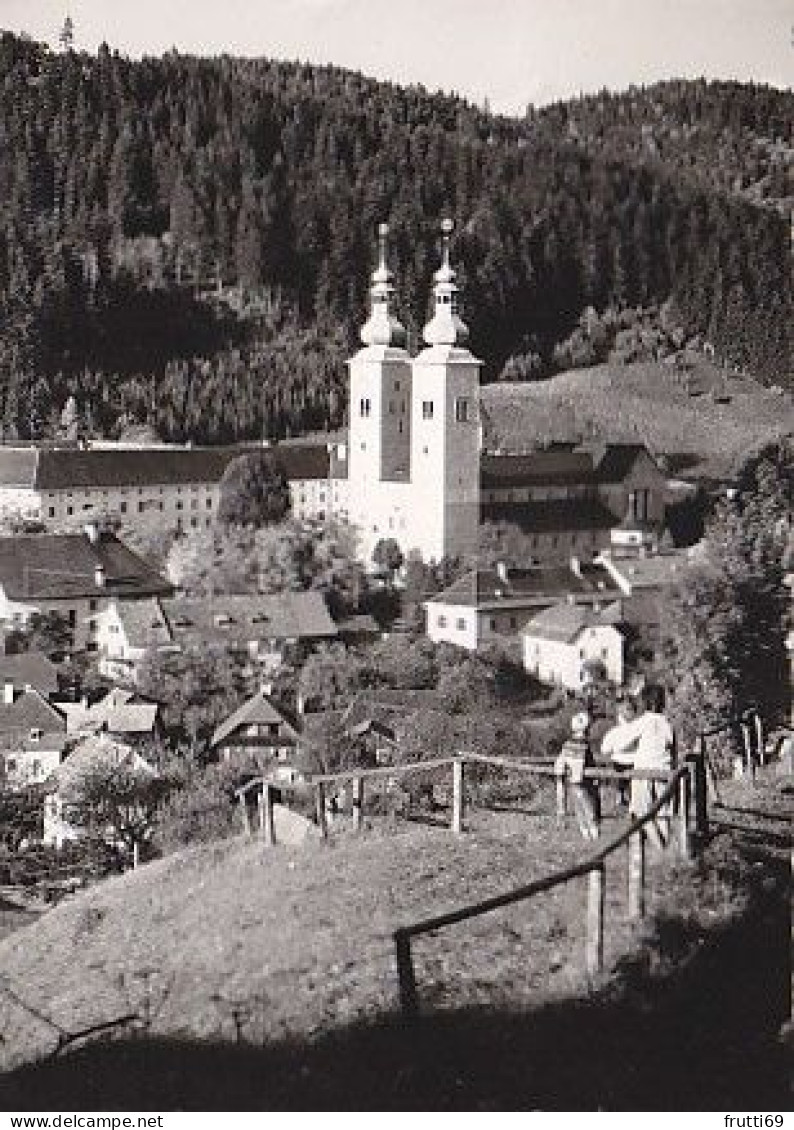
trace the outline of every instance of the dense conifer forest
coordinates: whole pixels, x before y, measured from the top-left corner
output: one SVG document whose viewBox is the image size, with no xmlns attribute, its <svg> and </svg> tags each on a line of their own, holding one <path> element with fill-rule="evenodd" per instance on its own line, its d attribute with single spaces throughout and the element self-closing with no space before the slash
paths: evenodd
<svg viewBox="0 0 794 1130">
<path fill-rule="evenodd" d="M 4 438 L 57 435 L 69 396 L 68 429 L 113 435 L 129 424 L 150 424 L 165 438 L 217 442 L 337 426 L 345 419 L 345 364 L 364 314 L 375 226 L 389 219 L 401 314 L 417 347 L 437 256 L 438 222 L 447 213 L 458 220 L 455 245 L 474 350 L 486 361 L 486 380 L 501 373 L 548 376 L 586 310 L 663 309 L 687 339 L 698 338 L 728 363 L 772 384 L 790 381 L 794 327 L 788 210 L 794 201 L 792 92 L 732 83 L 678 82 L 564 103 L 514 119 L 495 116 L 458 98 L 379 82 L 335 68 L 228 58 L 199 59 L 176 54 L 133 62 L 103 47 L 98 54 L 56 53 L 28 40 L 2 33 L 0 40 L 0 418 Z"/>
</svg>

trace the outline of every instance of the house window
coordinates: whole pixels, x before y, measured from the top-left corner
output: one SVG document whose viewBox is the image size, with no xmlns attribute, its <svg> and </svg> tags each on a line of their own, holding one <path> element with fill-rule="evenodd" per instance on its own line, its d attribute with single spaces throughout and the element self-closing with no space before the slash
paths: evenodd
<svg viewBox="0 0 794 1130">
<path fill-rule="evenodd" d="M 511 616 L 509 622 L 510 628 L 514 630 L 517 628 L 517 620 L 515 616 Z"/>
<path fill-rule="evenodd" d="M 395 380 L 394 383 L 394 391 L 399 393 L 400 389 L 400 384 L 399 380 Z"/>
<path fill-rule="evenodd" d="M 53 506 L 49 506 L 48 509 L 48 514 L 50 518 L 56 517 L 55 516 L 55 507 Z"/>
<path fill-rule="evenodd" d="M 369 398 L 362 398 L 360 401 L 360 415 L 363 419 L 369 417 L 371 413 L 371 402 Z"/>
<path fill-rule="evenodd" d="M 439 615 L 437 619 L 437 623 L 438 627 L 442 628 L 446 627 L 447 623 L 447 619 L 445 615 Z"/>
<path fill-rule="evenodd" d="M 209 496 L 206 500 L 206 508 L 208 509 L 212 509 L 212 500 Z"/>
<path fill-rule="evenodd" d="M 120 506 L 120 512 L 124 514 L 126 514 L 128 509 L 127 502 L 125 501 L 121 501 Z"/>
<path fill-rule="evenodd" d="M 466 620 L 463 618 L 458 618 L 456 621 L 456 626 L 457 630 L 462 631 L 466 629 Z"/>
<path fill-rule="evenodd" d="M 455 418 L 457 422 L 468 422 L 470 418 L 470 403 L 468 398 L 461 397 L 455 400 Z"/>
<path fill-rule="evenodd" d="M 434 409 L 433 401 L 423 401 L 422 407 L 423 419 L 428 420 L 433 419 Z"/>
</svg>

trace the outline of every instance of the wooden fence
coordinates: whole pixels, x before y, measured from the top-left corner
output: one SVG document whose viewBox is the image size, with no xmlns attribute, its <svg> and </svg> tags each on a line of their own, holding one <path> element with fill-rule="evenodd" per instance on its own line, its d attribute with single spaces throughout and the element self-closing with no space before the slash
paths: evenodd
<svg viewBox="0 0 794 1130">
<path fill-rule="evenodd" d="M 628 913 L 630 918 L 641 918 L 645 911 L 645 859 L 646 827 L 677 797 L 678 841 L 681 856 L 689 858 L 692 851 L 692 793 L 698 779 L 695 761 L 691 760 L 668 776 L 667 785 L 645 814 L 582 863 L 494 897 L 398 929 L 393 935 L 399 983 L 401 1009 L 406 1017 L 415 1017 L 419 1011 L 419 995 L 412 958 L 412 939 L 439 930 L 528 899 L 580 878 L 587 877 L 585 965 L 589 976 L 594 979 L 603 969 L 604 957 L 605 872 L 607 859 L 625 845 L 628 849 Z M 588 775 L 601 778 L 618 776 L 616 772 L 593 769 Z M 650 774 L 642 774 L 642 779 L 649 779 Z"/>
</svg>

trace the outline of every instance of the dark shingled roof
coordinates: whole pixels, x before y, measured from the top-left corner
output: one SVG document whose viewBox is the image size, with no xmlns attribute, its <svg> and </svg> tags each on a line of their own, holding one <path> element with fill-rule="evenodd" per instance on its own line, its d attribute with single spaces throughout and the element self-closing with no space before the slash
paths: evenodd
<svg viewBox="0 0 794 1130">
<path fill-rule="evenodd" d="M 527 534 L 590 530 L 608 530 L 618 525 L 618 518 L 597 499 L 560 499 L 534 502 L 486 503 L 481 507 L 482 519 L 493 522 L 503 521 L 517 526 Z"/>
<path fill-rule="evenodd" d="M 17 449 L 0 446 L 0 486 L 9 487 L 33 487 L 36 479 L 37 453 L 36 448 Z"/>
<path fill-rule="evenodd" d="M 66 731 L 66 720 L 63 714 L 48 702 L 45 697 L 35 690 L 25 692 L 14 700 L 13 704 L 0 704 L 0 740 L 8 747 L 9 742 L 13 744 L 14 737 L 20 735 L 27 737 L 32 730 L 36 729 L 49 733 Z"/>
<path fill-rule="evenodd" d="M 57 667 L 47 656 L 39 652 L 25 652 L 17 654 L 0 655 L 0 685 L 11 684 L 17 689 L 33 688 L 46 696 L 58 691 Z"/>
<path fill-rule="evenodd" d="M 0 446 L 0 486 L 14 486 L 34 488 L 44 491 L 72 488 L 90 489 L 209 483 L 219 483 L 229 462 L 247 453 L 264 449 L 258 445 L 225 447 L 139 447 L 83 448 L 75 447 L 9 448 Z M 325 442 L 285 443 L 271 447 L 283 465 L 288 479 L 323 479 L 328 477 L 331 459 Z"/>
<path fill-rule="evenodd" d="M 256 595 L 217 595 L 200 599 L 172 598 L 161 602 L 175 642 L 196 644 L 229 643 L 245 648 L 250 640 L 331 639 L 338 635 L 337 627 L 331 618 L 322 594 L 315 591 Z"/>
<path fill-rule="evenodd" d="M 134 597 L 167 594 L 173 587 L 141 558 L 111 534 L 103 534 L 95 544 L 84 534 L 46 534 L 39 534 L 0 538 L 0 583 L 8 598 L 23 602 L 27 600 L 106 596 Z M 97 585 L 96 570 L 99 564 L 104 569 L 105 583 Z"/>
<path fill-rule="evenodd" d="M 217 727 L 212 736 L 211 745 L 216 747 L 228 739 L 233 740 L 239 728 L 254 725 L 275 725 L 279 727 L 279 735 L 264 735 L 250 740 L 258 745 L 269 745 L 282 746 L 286 744 L 296 744 L 299 734 L 282 712 L 273 702 L 264 691 L 260 690 L 233 712 Z"/>
<path fill-rule="evenodd" d="M 40 451 L 35 486 L 42 490 L 57 490 L 69 486 L 80 488 L 112 488 L 146 486 L 161 484 L 188 484 L 220 481 L 228 462 L 243 452 L 235 448 L 119 448 L 108 449 L 44 449 Z"/>
<path fill-rule="evenodd" d="M 604 483 L 619 483 L 624 481 L 639 458 L 644 455 L 651 459 L 653 458 L 643 444 L 610 444 L 606 448 L 596 468 L 597 481 Z"/>
<path fill-rule="evenodd" d="M 275 446 L 275 454 L 284 469 L 287 479 L 291 481 L 305 479 L 325 479 L 329 477 L 331 461 L 330 454 L 325 444 L 284 444 Z"/>
<path fill-rule="evenodd" d="M 454 606 L 514 608 L 532 608 L 569 595 L 583 601 L 621 595 L 618 586 L 603 567 L 581 565 L 579 575 L 569 567 L 561 566 L 550 567 L 540 566 L 528 569 L 509 569 L 505 580 L 495 569 L 471 570 L 442 592 L 429 598 L 428 603 Z"/>
<path fill-rule="evenodd" d="M 556 449 L 520 454 L 482 454 L 480 464 L 481 489 L 494 489 L 524 486 L 587 484 L 594 482 L 592 457 L 587 453 Z"/>
</svg>

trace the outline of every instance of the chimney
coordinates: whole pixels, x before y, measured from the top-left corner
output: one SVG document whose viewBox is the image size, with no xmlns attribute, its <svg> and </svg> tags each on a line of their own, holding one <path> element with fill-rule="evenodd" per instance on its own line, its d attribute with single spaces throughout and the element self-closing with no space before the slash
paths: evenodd
<svg viewBox="0 0 794 1130">
<path fill-rule="evenodd" d="M 13 682 L 5 681 L 3 689 L 3 703 L 8 706 L 13 704 L 15 700 L 15 687 Z"/>
<path fill-rule="evenodd" d="M 575 576 L 581 579 L 582 575 L 580 559 L 576 556 L 572 555 L 569 562 L 571 571 Z"/>
<path fill-rule="evenodd" d="M 94 583 L 97 588 L 106 588 L 106 572 L 104 566 L 101 562 L 98 562 L 95 567 L 94 574 Z"/>
<path fill-rule="evenodd" d="M 98 523 L 95 521 L 89 521 L 84 526 L 84 532 L 89 542 L 93 545 L 99 544 L 100 536 L 100 531 Z"/>
</svg>

